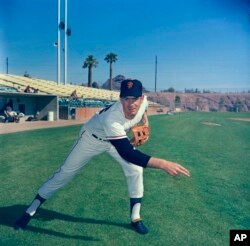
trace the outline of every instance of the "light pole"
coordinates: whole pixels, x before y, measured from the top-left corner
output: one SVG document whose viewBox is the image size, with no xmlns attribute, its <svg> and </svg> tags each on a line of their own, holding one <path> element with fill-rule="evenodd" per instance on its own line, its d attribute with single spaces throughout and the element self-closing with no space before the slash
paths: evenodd
<svg viewBox="0 0 250 246">
<path fill-rule="evenodd" d="M 6 59 L 6 74 L 8 74 L 8 56 Z"/>
<path fill-rule="evenodd" d="M 60 6 L 61 1 L 59 0 L 58 1 L 58 27 L 57 25 L 58 30 L 58 34 L 57 49 L 57 84 L 61 83 L 60 82 L 60 75 L 61 73 L 60 68 L 61 64 L 60 59 L 61 61 L 60 52 L 61 47 L 60 44 L 60 33 L 61 29 L 60 26 L 61 22 L 60 17 L 61 19 L 60 14 Z"/>
<path fill-rule="evenodd" d="M 68 28 L 67 13 L 67 0 L 65 0 L 65 25 L 64 40 L 65 45 L 64 46 L 64 84 L 68 83 L 67 82 L 67 35 L 68 37 L 67 32 Z"/>
<path fill-rule="evenodd" d="M 155 93 L 157 89 L 156 90 L 157 86 L 157 55 L 155 58 Z"/>
<path fill-rule="evenodd" d="M 58 84 L 59 84 L 61 80 L 60 76 L 61 78 L 61 30 L 64 30 L 64 50 L 63 48 L 64 54 L 64 84 L 68 83 L 67 82 L 67 54 L 68 50 L 67 46 L 68 46 L 67 38 L 71 35 L 71 31 L 69 27 L 68 29 L 68 1 L 66 0 L 64 0 L 64 12 L 65 20 L 63 21 L 61 21 L 61 0 L 58 0 L 58 32 L 57 51 L 58 51 L 57 58 L 58 62 L 57 67 L 57 80 Z"/>
</svg>

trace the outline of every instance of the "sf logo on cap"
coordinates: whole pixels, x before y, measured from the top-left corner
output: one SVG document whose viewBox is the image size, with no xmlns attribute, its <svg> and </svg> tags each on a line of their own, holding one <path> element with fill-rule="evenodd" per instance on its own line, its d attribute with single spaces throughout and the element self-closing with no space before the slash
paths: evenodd
<svg viewBox="0 0 250 246">
<path fill-rule="evenodd" d="M 127 84 L 127 88 L 129 89 L 132 88 L 133 84 L 133 82 L 129 81 Z"/>
</svg>

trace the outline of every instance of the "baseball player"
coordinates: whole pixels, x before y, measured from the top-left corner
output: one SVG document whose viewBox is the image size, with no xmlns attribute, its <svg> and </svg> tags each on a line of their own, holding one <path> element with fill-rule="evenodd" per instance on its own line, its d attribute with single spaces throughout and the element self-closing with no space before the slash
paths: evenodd
<svg viewBox="0 0 250 246">
<path fill-rule="evenodd" d="M 140 81 L 130 79 L 122 81 L 120 92 L 120 100 L 108 107 L 95 114 L 81 129 L 78 137 L 67 157 L 62 165 L 40 188 L 36 196 L 25 212 L 16 222 L 14 226 L 15 229 L 25 229 L 30 220 L 34 215 L 39 207 L 57 191 L 68 183 L 79 171 L 86 164 L 95 156 L 105 152 L 109 153 L 122 167 L 125 176 L 127 181 L 128 191 L 130 202 L 130 213 L 131 225 L 137 233 L 144 234 L 148 233 L 148 229 L 143 222 L 140 215 L 141 204 L 143 195 L 143 168 L 154 168 L 161 169 L 171 175 L 175 176 L 181 174 L 189 177 L 189 171 L 180 164 L 150 156 L 136 149 L 131 143 L 127 135 L 128 131 L 134 126 L 140 123 L 148 126 L 147 110 L 148 104 L 146 96 L 142 95 L 142 85 Z"/>
</svg>

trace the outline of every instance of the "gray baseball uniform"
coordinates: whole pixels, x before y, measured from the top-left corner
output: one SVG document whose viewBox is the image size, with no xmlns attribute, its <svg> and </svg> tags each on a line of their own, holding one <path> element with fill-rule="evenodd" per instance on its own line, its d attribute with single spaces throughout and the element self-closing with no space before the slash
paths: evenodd
<svg viewBox="0 0 250 246">
<path fill-rule="evenodd" d="M 118 101 L 109 107 L 105 108 L 96 114 L 84 125 L 80 131 L 79 137 L 74 144 L 69 154 L 62 165 L 39 189 L 38 194 L 42 197 L 46 199 L 50 198 L 55 192 L 61 188 L 73 178 L 76 173 L 95 156 L 105 152 L 109 153 L 113 158 L 119 162 L 123 169 L 127 181 L 129 197 L 132 198 L 138 198 L 143 196 L 143 167 L 135 165 L 127 161 L 119 154 L 114 146 L 109 142 L 113 140 L 127 138 L 127 133 L 130 129 L 132 127 L 141 121 L 142 117 L 148 106 L 148 102 L 145 95 L 139 110 L 135 117 L 131 121 L 125 118 L 122 105 L 120 101 Z"/>
</svg>

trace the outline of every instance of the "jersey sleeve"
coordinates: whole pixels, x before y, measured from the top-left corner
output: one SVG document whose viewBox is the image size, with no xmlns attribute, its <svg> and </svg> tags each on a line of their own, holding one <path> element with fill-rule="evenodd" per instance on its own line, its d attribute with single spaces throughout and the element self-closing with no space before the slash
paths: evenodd
<svg viewBox="0 0 250 246">
<path fill-rule="evenodd" d="M 129 162 L 142 167 L 145 169 L 151 156 L 147 155 L 140 151 L 135 149 L 130 143 L 127 137 L 122 139 L 114 140 L 110 140 L 111 144 L 115 147 L 120 156 L 128 162 Z"/>
</svg>

